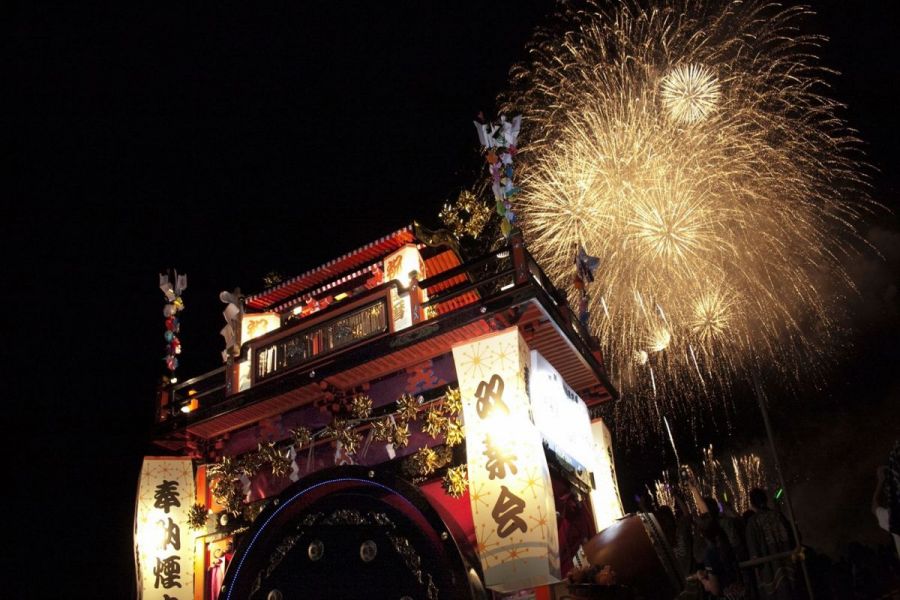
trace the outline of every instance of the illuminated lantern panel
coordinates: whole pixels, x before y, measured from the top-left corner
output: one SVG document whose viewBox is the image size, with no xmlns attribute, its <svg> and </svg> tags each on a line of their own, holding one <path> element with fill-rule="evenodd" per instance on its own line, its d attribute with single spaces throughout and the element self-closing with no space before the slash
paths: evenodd
<svg viewBox="0 0 900 600">
<path fill-rule="evenodd" d="M 195 549 L 194 537 L 191 533 L 188 522 L 189 511 L 194 502 L 195 494 L 192 461 L 188 458 L 167 458 L 145 457 L 141 473 L 135 524 L 135 549 L 137 560 L 140 600 L 165 600 L 169 598 L 193 598 Z"/>
<path fill-rule="evenodd" d="M 254 313 L 252 314 L 245 314 L 241 319 L 241 331 L 240 344 L 242 345 L 254 339 L 279 328 L 281 323 L 281 317 L 275 313 Z"/>
<path fill-rule="evenodd" d="M 391 290 L 391 305 L 393 325 L 393 329 L 397 331 L 410 326 L 416 321 L 413 317 L 413 309 L 408 291 L 412 282 L 411 273 L 416 272 L 418 282 L 427 277 L 425 263 L 418 250 L 414 244 L 406 244 L 401 248 L 384 258 L 384 276 L 387 281 L 396 280 L 407 290 L 401 291 Z M 428 300 L 427 291 L 418 290 L 420 302 Z"/>
<path fill-rule="evenodd" d="M 419 282 L 427 277 L 425 263 L 418 250 L 414 244 L 406 244 L 401 248 L 385 257 L 384 262 L 384 273 L 386 281 L 395 280 L 400 282 L 405 288 L 409 288 L 411 281 L 410 274 L 415 271 Z"/>
<path fill-rule="evenodd" d="M 497 591 L 506 592 L 559 582 L 560 574 L 559 549 L 555 507 L 550 477 L 539 430 L 532 424 L 525 374 L 528 361 L 528 349 L 517 328 L 511 328 L 452 347 L 462 400 L 466 438 L 470 502 L 477 541 L 477 551 L 488 587 Z"/>
<path fill-rule="evenodd" d="M 278 329 L 281 324 L 281 317 L 275 313 L 255 313 L 251 314 L 244 314 L 241 319 L 241 334 L 240 341 L 241 345 Z M 248 350 L 246 359 L 237 363 L 237 391 L 243 391 L 250 388 L 252 384 L 252 350 Z"/>
</svg>

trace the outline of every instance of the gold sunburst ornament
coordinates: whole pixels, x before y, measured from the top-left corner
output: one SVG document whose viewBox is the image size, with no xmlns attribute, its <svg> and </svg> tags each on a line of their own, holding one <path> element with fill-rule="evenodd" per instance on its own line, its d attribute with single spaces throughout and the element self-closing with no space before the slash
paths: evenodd
<svg viewBox="0 0 900 600">
<path fill-rule="evenodd" d="M 453 498 L 459 498 L 466 492 L 468 485 L 466 465 L 464 464 L 456 467 L 449 468 L 444 476 L 442 480 L 442 485 L 446 493 Z"/>
<path fill-rule="evenodd" d="M 290 430 L 291 439 L 296 450 L 299 450 L 308 445 L 312 440 L 311 431 L 305 427 L 300 426 Z"/>
<path fill-rule="evenodd" d="M 447 425 L 447 417 L 444 416 L 438 407 L 432 407 L 426 412 L 424 425 L 421 430 L 435 439 L 439 437 L 443 432 Z"/>
<path fill-rule="evenodd" d="M 291 466 L 292 462 L 287 453 L 283 450 L 279 450 L 274 442 L 265 442 L 258 445 L 257 453 L 261 464 L 269 464 L 271 469 L 272 474 L 276 477 L 282 477 L 291 471 Z"/>
<path fill-rule="evenodd" d="M 444 395 L 444 402 L 443 406 L 446 413 L 451 416 L 455 416 L 459 414 L 462 409 L 461 393 L 459 389 L 455 387 L 452 387 L 447 389 Z"/>
<path fill-rule="evenodd" d="M 370 416 L 372 409 L 373 403 L 370 397 L 364 394 L 358 394 L 352 399 L 350 408 L 353 416 L 358 419 L 365 419 Z"/>
<path fill-rule="evenodd" d="M 382 418 L 372 422 L 372 433 L 374 441 L 383 442 L 388 442 L 392 440 L 393 432 L 393 424 L 389 418 Z"/>
<path fill-rule="evenodd" d="M 204 504 L 195 503 L 190 508 L 188 516 L 188 524 L 191 530 L 200 530 L 204 528 L 210 511 Z"/>
<path fill-rule="evenodd" d="M 396 417 L 401 420 L 406 421 L 416 421 L 419 406 L 419 402 L 417 398 L 408 394 L 403 394 L 400 399 L 397 400 L 397 406 Z"/>
<path fill-rule="evenodd" d="M 347 453 L 352 454 L 356 453 L 359 447 L 361 440 L 361 436 L 352 429 L 345 429 L 337 439 L 344 448 Z"/>
<path fill-rule="evenodd" d="M 445 442 L 449 446 L 456 446 L 463 442 L 465 439 L 464 429 L 462 424 L 458 419 L 455 418 L 447 420 Z"/>
<path fill-rule="evenodd" d="M 419 474 L 423 476 L 431 475 L 439 466 L 439 457 L 436 451 L 428 447 L 422 447 L 416 454 L 416 462 Z"/>
<path fill-rule="evenodd" d="M 661 93 L 662 101 L 671 118 L 677 122 L 691 124 L 705 119 L 715 108 L 719 101 L 721 91 L 719 82 L 710 69 L 700 64 L 688 64 L 674 67 L 661 81 Z"/>
<path fill-rule="evenodd" d="M 397 448 L 403 448 L 407 446 L 409 442 L 410 434 L 409 428 L 407 423 L 397 423 L 394 427 L 392 433 L 392 443 Z"/>
<path fill-rule="evenodd" d="M 236 478 L 238 476 L 237 471 L 237 465 L 233 457 L 227 456 L 223 456 L 220 460 L 207 466 L 207 476 L 210 478 L 216 478 L 228 480 Z"/>
<path fill-rule="evenodd" d="M 263 465 L 263 461 L 260 452 L 249 452 L 238 459 L 236 463 L 239 475 L 241 475 L 251 479 L 258 474 Z"/>
<path fill-rule="evenodd" d="M 334 419 L 329 428 L 329 435 L 333 436 L 335 440 L 343 446 L 346 452 L 351 454 L 356 452 L 360 442 L 361 435 L 356 432 L 352 424 L 342 419 Z"/>
<path fill-rule="evenodd" d="M 445 225 L 451 229 L 458 239 L 464 235 L 475 238 L 479 236 L 492 215 L 492 209 L 484 203 L 478 200 L 471 191 L 463 190 L 459 195 L 455 203 L 445 203 L 438 216 Z"/>
</svg>

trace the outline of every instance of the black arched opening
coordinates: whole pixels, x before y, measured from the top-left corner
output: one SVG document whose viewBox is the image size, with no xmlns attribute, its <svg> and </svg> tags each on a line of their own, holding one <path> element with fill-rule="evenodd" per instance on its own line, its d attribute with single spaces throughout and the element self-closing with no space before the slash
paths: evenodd
<svg viewBox="0 0 900 600">
<path fill-rule="evenodd" d="M 266 600 L 354 598 L 436 600 L 440 598 L 461 599 L 485 597 L 477 567 L 460 547 L 465 541 L 456 539 L 438 514 L 416 487 L 403 480 L 362 467 L 346 466 L 317 473 L 293 484 L 272 501 L 256 520 L 253 527 L 244 537 L 230 566 L 220 598 L 227 600 Z"/>
</svg>

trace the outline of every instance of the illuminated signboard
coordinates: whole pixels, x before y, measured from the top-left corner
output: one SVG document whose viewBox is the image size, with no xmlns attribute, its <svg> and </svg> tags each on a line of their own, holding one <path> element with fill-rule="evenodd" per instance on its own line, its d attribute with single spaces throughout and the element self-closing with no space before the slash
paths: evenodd
<svg viewBox="0 0 900 600">
<path fill-rule="evenodd" d="M 624 513 L 618 489 L 612 445 L 612 439 L 609 431 L 602 419 L 597 419 L 591 426 L 594 443 L 596 462 L 594 473 L 596 488 L 595 493 L 591 493 L 591 498 L 598 530 L 601 531 L 623 517 Z"/>
<path fill-rule="evenodd" d="M 536 351 L 531 351 L 529 390 L 534 421 L 548 446 L 568 461 L 593 473 L 594 488 L 590 495 L 597 531 L 601 531 L 623 516 L 615 475 L 610 434 L 601 420 L 592 425 L 589 411 L 582 399 L 565 383 L 562 377 L 550 363 Z"/>
<path fill-rule="evenodd" d="M 556 516 L 551 482 L 539 431 L 531 421 L 525 374 L 528 361 L 528 348 L 515 327 L 472 340 L 454 347 L 453 353 L 463 404 L 470 500 L 477 541 L 477 550 L 488 588 L 503 592 L 555 583 L 560 577 Z"/>
<path fill-rule="evenodd" d="M 241 319 L 241 332 L 240 343 L 243 344 L 272 331 L 277 330 L 281 324 L 281 317 L 275 313 L 249 313 L 243 315 Z"/>
<path fill-rule="evenodd" d="M 191 600 L 194 596 L 194 561 L 195 543 L 188 524 L 189 511 L 195 500 L 193 463 L 187 458 L 145 457 L 141 473 L 135 523 L 135 550 L 137 559 L 139 600 Z"/>
<path fill-rule="evenodd" d="M 562 377 L 550 363 L 536 351 L 532 351 L 530 356 L 529 389 L 534 423 L 551 449 L 577 465 L 588 468 L 592 462 L 593 443 L 589 413 L 585 404 L 581 399 L 564 381 Z"/>
</svg>

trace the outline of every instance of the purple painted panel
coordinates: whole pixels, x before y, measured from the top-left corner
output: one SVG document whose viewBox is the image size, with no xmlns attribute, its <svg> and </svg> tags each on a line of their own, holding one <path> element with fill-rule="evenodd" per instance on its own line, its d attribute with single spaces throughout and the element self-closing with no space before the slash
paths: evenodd
<svg viewBox="0 0 900 600">
<path fill-rule="evenodd" d="M 325 468 L 346 463 L 370 466 L 392 460 L 384 443 L 374 441 L 365 449 L 368 430 L 363 430 L 364 440 L 358 453 L 354 455 L 339 452 L 332 442 L 319 443 L 311 450 L 305 449 L 295 455 L 291 477 L 273 478 L 268 469 L 261 472 L 249 484 L 248 499 L 252 501 L 277 494 L 293 481 Z M 224 455 L 235 456 L 254 450 L 260 441 L 278 441 L 287 438 L 291 429 L 302 425 L 315 432 L 330 423 L 332 416 L 326 405 L 312 403 L 285 413 L 279 417 L 232 433 L 225 443 Z M 373 401 L 373 407 L 378 408 L 394 402 L 404 393 L 419 394 L 457 380 L 452 354 L 445 354 L 373 383 L 367 393 Z M 407 447 L 395 451 L 394 459 L 404 457 L 425 445 L 432 446 L 442 443 L 442 439 L 435 440 L 421 431 L 421 422 L 410 423 L 410 439 Z"/>
</svg>

